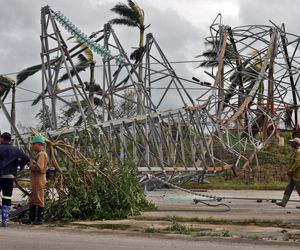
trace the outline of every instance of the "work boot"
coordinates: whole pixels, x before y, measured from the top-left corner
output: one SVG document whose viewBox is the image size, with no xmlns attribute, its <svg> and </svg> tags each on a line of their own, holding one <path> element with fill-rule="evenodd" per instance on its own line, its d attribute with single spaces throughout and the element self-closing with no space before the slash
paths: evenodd
<svg viewBox="0 0 300 250">
<path fill-rule="evenodd" d="M 44 208 L 39 206 L 37 206 L 37 215 L 35 219 L 32 223 L 32 225 L 39 225 L 43 224 L 43 218 Z"/>
<path fill-rule="evenodd" d="M 34 205 L 29 205 L 29 216 L 27 220 L 23 221 L 22 220 L 22 224 L 30 224 L 35 220 L 36 214 L 36 206 Z"/>
<path fill-rule="evenodd" d="M 286 195 L 285 194 L 280 202 L 275 202 L 276 205 L 283 207 L 285 207 L 289 200 L 290 196 Z"/>
<path fill-rule="evenodd" d="M 4 205 L 2 207 L 2 227 L 8 227 L 8 221 L 10 206 Z"/>
</svg>

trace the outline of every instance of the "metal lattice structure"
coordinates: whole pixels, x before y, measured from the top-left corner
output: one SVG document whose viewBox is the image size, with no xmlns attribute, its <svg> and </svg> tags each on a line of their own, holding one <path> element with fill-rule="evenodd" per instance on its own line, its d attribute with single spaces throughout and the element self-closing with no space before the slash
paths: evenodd
<svg viewBox="0 0 300 250">
<path fill-rule="evenodd" d="M 51 131 L 44 132 L 51 138 L 59 138 L 67 142 L 70 135 L 79 139 L 83 130 L 88 132 L 101 154 L 109 155 L 113 161 L 121 165 L 126 161 L 135 162 L 140 172 L 171 173 L 171 177 L 189 174 L 201 176 L 231 168 L 235 170 L 248 166 L 255 158 L 257 153 L 267 142 L 279 140 L 278 128 L 284 122 L 283 113 L 287 111 L 290 119 L 294 113 L 293 126 L 296 132 L 298 128 L 298 119 L 297 112 L 299 97 L 296 87 L 299 80 L 298 46 L 300 41 L 299 37 L 285 32 L 284 27 L 255 25 L 233 28 L 223 25 L 217 18 L 210 27 L 211 36 L 207 39 L 214 49 L 215 55 L 211 76 L 213 80 L 211 84 L 189 80 L 178 76 L 152 34 L 147 35 L 146 44 L 137 61 L 131 62 L 111 26 L 107 23 L 102 30 L 87 36 L 61 14 L 52 10 L 47 6 L 42 8 L 41 17 L 42 32 L 41 37 L 42 49 L 41 58 L 43 66 L 42 95 L 43 107 L 50 103 L 51 111 L 48 115 L 51 122 Z M 101 55 L 103 66 L 98 71 L 101 81 L 100 88 L 96 90 L 87 89 L 75 66 L 76 57 L 88 48 Z M 76 108 L 83 121 L 82 126 L 69 126 L 58 131 L 58 110 L 64 105 Z M 69 49 L 60 29 L 58 23 L 79 40 L 79 44 Z M 134 108 L 130 115 L 118 116 L 116 109 L 119 102 L 131 103 Z M 198 98 L 192 97 L 186 86 L 200 87 Z M 61 85 L 59 80 L 63 74 L 67 74 L 68 82 Z M 100 105 L 96 106 L 90 96 L 97 96 L 100 100 Z M 176 100 L 176 106 L 167 110 L 169 100 Z M 124 94 L 128 90 L 134 91 L 134 98 L 129 98 Z M 144 74 L 141 79 L 137 69 L 142 63 Z M 86 155 L 90 155 L 92 144 L 90 148 L 81 148 Z M 142 114 L 137 115 L 135 106 L 141 106 Z M 65 94 L 72 95 L 68 99 Z M 5 110 L 2 101 L 1 106 Z"/>
</svg>

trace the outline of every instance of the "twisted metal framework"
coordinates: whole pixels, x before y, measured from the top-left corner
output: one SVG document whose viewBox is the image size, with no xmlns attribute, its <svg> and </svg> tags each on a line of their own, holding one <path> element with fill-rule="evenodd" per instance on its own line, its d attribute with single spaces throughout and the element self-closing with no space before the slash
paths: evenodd
<svg viewBox="0 0 300 250">
<path fill-rule="evenodd" d="M 92 158 L 92 151 L 96 148 L 102 154 L 110 156 L 114 163 L 121 165 L 128 160 L 136 164 L 140 172 L 167 173 L 171 180 L 179 180 L 218 172 L 231 168 L 235 171 L 242 167 L 247 167 L 256 157 L 256 153 L 269 141 L 280 140 L 278 129 L 284 122 L 283 114 L 294 115 L 293 126 L 296 132 L 298 128 L 297 105 L 299 98 L 296 88 L 299 78 L 298 51 L 299 37 L 285 32 L 284 27 L 255 25 L 233 28 L 222 25 L 218 17 L 211 26 L 211 36 L 207 39 L 213 47 L 216 56 L 213 60 L 212 73 L 207 73 L 214 79 L 212 84 L 192 81 L 178 76 L 151 33 L 147 35 L 146 44 L 135 63 L 131 62 L 110 25 L 106 24 L 104 29 L 89 36 L 84 35 L 69 21 L 63 26 L 80 40 L 81 44 L 69 49 L 56 22 L 58 14 L 47 6 L 42 9 L 42 50 L 41 57 L 43 65 L 43 93 L 42 97 L 44 108 L 50 99 L 51 107 L 51 131 L 46 133 L 50 139 L 60 139 L 70 142 L 70 138 L 78 138 L 72 142 L 77 145 L 83 131 L 88 132 L 93 144 L 80 150 Z M 89 46 L 104 56 L 102 60 L 104 66 L 98 71 L 102 80 L 101 88 L 96 91 L 87 90 L 73 62 L 76 56 L 83 52 Z M 76 108 L 83 120 L 83 127 L 66 127 L 61 131 L 57 130 L 58 107 L 63 107 L 59 102 Z M 121 101 L 142 107 L 142 114 L 138 116 L 135 110 L 129 115 L 119 117 L 116 111 L 117 106 Z M 58 80 L 63 72 L 67 72 L 69 83 L 58 87 Z M 191 85 L 199 88 L 198 99 L 194 98 L 187 89 Z M 90 98 L 91 92 L 101 99 L 101 105 L 95 107 Z M 128 90 L 133 90 L 136 98 L 129 98 L 124 93 Z M 140 76 L 137 69 L 142 63 L 144 75 Z M 176 100 L 172 110 L 166 110 L 170 102 Z M 61 94 L 72 93 L 72 98 L 66 98 Z M 113 61 L 116 57 L 120 59 L 116 65 Z"/>
<path fill-rule="evenodd" d="M 237 131 L 240 137 L 239 144 L 244 144 L 246 149 L 246 142 L 250 142 L 253 146 L 253 152 L 243 166 L 248 166 L 255 157 L 257 151 L 261 149 L 263 145 L 269 141 L 273 143 L 280 143 L 279 129 L 293 130 L 293 136 L 299 135 L 298 112 L 299 94 L 297 90 L 297 85 L 299 81 L 299 36 L 285 32 L 284 24 L 280 27 L 276 26 L 252 25 L 233 28 L 221 24 L 221 16 L 217 16 L 210 29 L 211 36 L 206 39 L 213 47 L 216 56 L 206 62 L 212 66 L 212 72 L 217 65 L 217 74 L 209 74 L 214 80 L 215 94 L 205 93 L 196 100 L 204 100 L 209 96 L 213 99 L 211 110 L 212 117 L 219 125 L 220 131 Z"/>
<path fill-rule="evenodd" d="M 251 126 L 255 126 L 257 131 L 263 132 L 263 139 L 266 140 L 268 135 L 268 130 L 273 122 L 276 129 L 283 125 L 284 120 L 291 120 L 291 127 L 298 131 L 298 111 L 299 94 L 296 88 L 299 80 L 299 36 L 285 32 L 284 24 L 282 27 L 274 26 L 253 25 L 233 28 L 221 25 L 220 20 L 216 20 L 211 26 L 211 35 L 207 39 L 213 46 L 218 55 L 217 72 L 214 77 L 215 81 L 214 86 L 218 89 L 215 98 L 215 103 L 216 115 L 221 120 L 220 124 L 222 128 L 237 126 L 241 131 L 250 130 Z M 203 94 L 198 100 L 206 98 Z M 285 112 L 288 117 L 282 117 Z M 291 119 L 293 115 L 295 119 Z"/>
<path fill-rule="evenodd" d="M 227 146 L 214 133 L 219 130 L 207 109 L 210 100 L 202 104 L 197 104 L 185 86 L 192 85 L 199 87 L 204 84 L 178 77 L 152 34 L 147 35 L 145 48 L 136 62 L 131 63 L 110 25 L 106 24 L 103 30 L 99 32 L 101 36 L 92 42 L 85 42 L 85 46 L 94 46 L 95 42 L 103 43 L 100 47 L 104 48 L 111 53 L 121 55 L 125 62 L 116 66 L 112 62 L 113 56 L 104 56 L 103 61 L 102 78 L 103 82 L 100 90 L 96 94 L 100 97 L 102 104 L 96 111 L 102 115 L 96 116 L 92 104 L 88 106 L 94 114 L 91 124 L 96 128 L 99 134 L 92 134 L 93 139 L 99 147 L 102 154 L 110 155 L 116 161 L 122 163 L 127 160 L 135 162 L 141 172 L 198 172 L 202 174 L 211 171 L 221 170 L 232 167 L 235 163 L 226 161 L 226 155 L 231 154 L 240 155 L 236 150 L 226 150 Z M 59 95 L 71 90 L 74 94 L 79 111 L 84 118 L 84 128 L 71 128 L 62 132 L 55 132 L 57 124 L 52 126 L 51 138 L 59 135 L 66 138 L 71 132 L 79 135 L 80 131 L 88 129 L 86 115 L 82 107 L 82 101 L 89 103 L 88 94 L 85 93 L 84 86 L 80 77 L 76 71 L 72 59 L 83 48 L 78 46 L 69 50 L 60 32 L 53 16 L 58 15 L 46 6 L 42 11 L 42 60 L 44 67 L 43 74 L 44 82 L 52 102 L 51 120 L 56 123 L 58 100 L 69 102 Z M 114 107 L 115 103 L 126 97 L 123 92 L 128 89 L 133 89 L 137 96 L 135 100 L 125 100 L 135 105 L 141 105 L 144 114 L 116 119 Z M 58 78 L 63 69 L 68 72 L 71 85 L 57 91 Z M 178 108 L 168 111 L 160 111 L 168 105 L 170 98 L 175 99 Z M 143 79 L 138 75 L 137 68 L 144 61 L 144 75 Z M 55 40 L 53 47 L 49 48 L 50 40 Z M 72 77 L 71 71 L 76 76 L 75 81 Z M 43 96 L 44 103 L 49 96 Z M 164 88 L 159 92 L 156 87 Z M 61 67 L 63 62 L 65 69 Z M 88 37 L 81 34 L 81 37 Z M 54 59 L 54 55 L 59 59 Z M 58 60 L 54 64 L 53 60 Z"/>
</svg>

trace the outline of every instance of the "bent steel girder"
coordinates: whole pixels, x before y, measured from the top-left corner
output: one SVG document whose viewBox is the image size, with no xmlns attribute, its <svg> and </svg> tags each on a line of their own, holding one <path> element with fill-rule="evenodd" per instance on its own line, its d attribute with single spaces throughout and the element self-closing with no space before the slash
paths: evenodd
<svg viewBox="0 0 300 250">
<path fill-rule="evenodd" d="M 121 165 L 127 161 L 134 162 L 140 172 L 161 172 L 165 173 L 174 172 L 184 172 L 211 173 L 231 168 L 235 163 L 232 158 L 240 157 L 244 160 L 248 160 L 246 154 L 242 155 L 237 151 L 234 150 L 228 151 L 216 134 L 214 134 L 215 129 L 214 124 L 206 110 L 207 104 L 203 105 L 141 115 L 130 118 L 107 121 L 94 126 L 93 130 L 90 131 L 93 143 L 101 155 L 109 155 L 115 165 Z M 57 132 L 53 131 L 49 133 L 51 138 L 55 138 L 59 137 L 60 140 L 68 140 L 69 136 L 74 135 L 79 135 L 85 131 L 72 129 Z M 81 148 L 88 156 L 89 154 L 89 148 Z M 228 140 L 234 140 L 234 138 L 228 138 Z M 212 142 L 208 143 L 211 138 Z"/>
</svg>

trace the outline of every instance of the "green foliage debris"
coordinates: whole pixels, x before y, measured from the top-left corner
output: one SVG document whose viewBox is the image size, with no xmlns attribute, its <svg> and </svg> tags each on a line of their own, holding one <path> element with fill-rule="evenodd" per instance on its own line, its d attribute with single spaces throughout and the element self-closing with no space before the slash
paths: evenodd
<svg viewBox="0 0 300 250">
<path fill-rule="evenodd" d="M 130 216 L 139 215 L 141 211 L 155 209 L 154 205 L 150 203 L 146 200 L 145 196 L 138 183 L 136 169 L 131 164 L 125 164 L 117 168 L 111 167 L 108 159 L 103 158 L 98 160 L 97 167 L 104 175 L 97 171 L 92 171 L 90 167 L 83 163 L 77 164 L 72 167 L 68 167 L 63 176 L 63 187 L 58 190 L 56 195 L 49 191 L 49 195 L 46 206 L 45 218 L 49 221 L 63 220 L 61 221 L 84 220 L 120 219 Z"/>
</svg>

